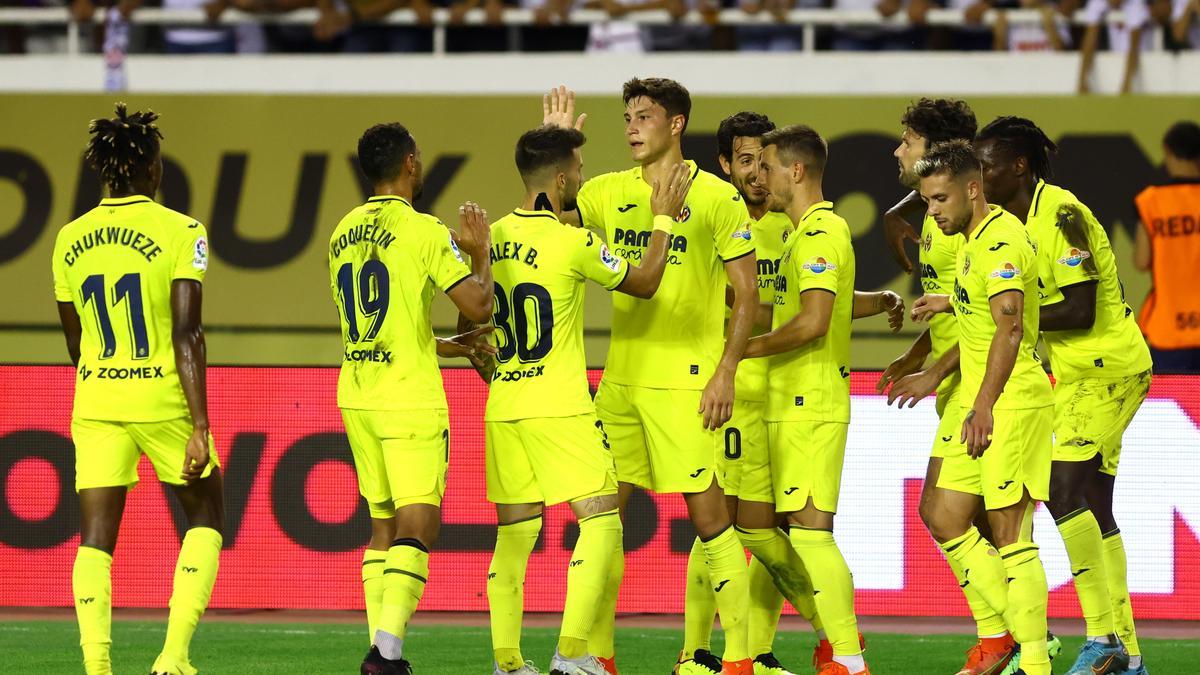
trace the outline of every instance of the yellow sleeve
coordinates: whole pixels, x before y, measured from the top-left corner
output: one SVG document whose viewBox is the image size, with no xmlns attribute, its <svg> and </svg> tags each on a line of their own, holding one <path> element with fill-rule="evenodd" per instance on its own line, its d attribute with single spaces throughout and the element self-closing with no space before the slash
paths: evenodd
<svg viewBox="0 0 1200 675">
<path fill-rule="evenodd" d="M 1046 239 L 1038 243 L 1040 252 L 1044 255 L 1057 287 L 1061 288 L 1090 281 L 1097 281 L 1101 278 L 1092 253 L 1091 234 L 1101 227 L 1089 210 L 1081 204 L 1067 202 L 1060 205 L 1056 213 L 1056 224 L 1045 228 L 1042 236 Z"/>
<path fill-rule="evenodd" d="M 465 263 L 457 245 L 454 241 L 451 232 L 440 221 L 432 220 L 424 225 L 428 229 L 424 241 L 423 259 L 426 264 L 429 276 L 438 287 L 447 292 L 467 278 L 471 276 L 471 272 Z"/>
<path fill-rule="evenodd" d="M 595 178 L 584 183 L 579 190 L 577 197 L 577 208 L 580 215 L 582 228 L 598 232 L 606 232 L 605 224 L 603 216 L 603 196 L 606 180 L 602 178 Z"/>
<path fill-rule="evenodd" d="M 797 288 L 799 292 L 815 289 L 826 290 L 836 294 L 840 275 L 844 273 L 846 261 L 846 255 L 836 236 L 817 226 L 805 232 L 792 235 L 804 237 L 797 245 L 791 262 L 796 267 Z"/>
<path fill-rule="evenodd" d="M 583 278 L 593 281 L 608 290 L 615 290 L 625 279 L 629 271 L 629 262 L 611 253 L 604 242 L 593 233 L 585 231 L 571 231 L 573 247 L 572 264 L 573 270 Z"/>
<path fill-rule="evenodd" d="M 730 194 L 715 194 L 709 211 L 713 229 L 715 249 L 723 261 L 728 262 L 754 252 L 754 245 L 752 240 L 749 215 L 745 205 L 735 188 L 730 187 Z"/>
<path fill-rule="evenodd" d="M 197 221 L 193 221 L 185 225 L 181 223 L 182 232 L 176 239 L 176 255 L 172 279 L 187 279 L 203 282 L 207 271 L 209 260 L 209 252 L 206 227 Z"/>
<path fill-rule="evenodd" d="M 1012 290 L 1024 291 L 1025 279 L 1030 275 L 1037 276 L 1036 262 L 1023 237 L 1021 241 L 1012 241 L 996 238 L 986 242 L 982 242 L 971 263 L 984 277 L 984 285 L 989 299 L 999 293 Z"/>
<path fill-rule="evenodd" d="M 52 255 L 52 271 L 55 299 L 59 302 L 72 302 L 73 300 L 70 287 L 66 275 L 62 238 L 61 233 L 56 239 L 54 251 Z"/>
</svg>

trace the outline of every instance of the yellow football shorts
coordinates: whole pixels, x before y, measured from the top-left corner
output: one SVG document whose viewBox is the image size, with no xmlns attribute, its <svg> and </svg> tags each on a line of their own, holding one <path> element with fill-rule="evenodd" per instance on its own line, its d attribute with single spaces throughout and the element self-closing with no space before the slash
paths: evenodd
<svg viewBox="0 0 1200 675">
<path fill-rule="evenodd" d="M 1098 453 L 1102 456 L 1101 471 L 1115 477 L 1119 463 L 1123 434 L 1150 391 L 1151 374 L 1148 370 L 1140 374 L 1119 378 L 1087 378 L 1068 383 L 1058 382 L 1055 388 L 1053 460 L 1071 462 L 1087 461 Z"/>
<path fill-rule="evenodd" d="M 726 495 L 734 496 L 750 501 L 773 503 L 770 462 L 768 454 L 767 425 L 764 418 L 765 402 L 735 400 L 731 419 L 719 432 L 723 441 L 723 452 L 718 453 L 718 475 L 724 479 L 722 483 Z"/>
<path fill-rule="evenodd" d="M 781 422 L 768 422 L 770 474 L 773 480 L 773 494 L 777 512 L 788 513 L 803 510 L 810 497 L 818 510 L 836 514 L 838 504 L 848 429 L 848 423 L 817 421 L 785 421 Z"/>
<path fill-rule="evenodd" d="M 76 490 L 123 486 L 132 487 L 138 483 L 137 468 L 141 455 L 145 454 L 150 460 L 160 482 L 175 485 L 184 485 L 182 477 L 187 443 L 193 433 L 193 420 L 188 416 L 171 420 L 152 422 L 126 422 L 80 419 L 72 419 L 71 432 L 75 448 L 76 464 Z M 210 461 L 200 477 L 208 477 L 214 468 L 220 467 L 211 434 L 209 442 Z"/>
<path fill-rule="evenodd" d="M 604 426 L 614 455 L 618 479 L 659 493 L 699 493 L 708 489 L 715 476 L 719 483 L 721 478 L 716 471 L 716 456 L 724 450 L 723 435 L 704 429 L 702 416 L 698 413 L 702 392 L 698 390 L 660 389 L 616 384 L 602 380 L 596 396 L 597 413 Z"/>
<path fill-rule="evenodd" d="M 618 492 L 615 464 L 603 427 L 593 414 L 556 418 L 532 418 L 510 421 L 486 421 L 486 480 L 488 501 L 499 504 L 543 503 L 549 505 Z"/>
<path fill-rule="evenodd" d="M 413 504 L 426 504 L 440 506 L 445 489 L 449 455 L 449 423 L 447 410 L 382 411 L 372 410 L 342 409 L 342 415 L 355 465 L 360 493 L 368 503 L 372 519 L 394 518 L 396 509 Z"/>
<path fill-rule="evenodd" d="M 1038 408 L 1012 410 L 1002 409 L 993 411 L 993 430 L 991 443 L 980 459 L 973 459 L 966 455 L 945 457 L 936 487 L 983 496 L 986 510 L 995 510 L 1007 507 L 1019 502 L 1025 489 L 1036 501 L 1048 500 L 1052 440 L 1053 406 L 1045 406 Z M 961 424 L 957 434 L 961 438 Z"/>
<path fill-rule="evenodd" d="M 967 445 L 961 441 L 961 432 L 965 411 L 960 404 L 959 390 L 957 386 L 947 391 L 939 391 L 936 403 L 936 409 L 939 416 L 939 422 L 931 453 L 932 457 L 946 458 L 967 456 Z"/>
</svg>

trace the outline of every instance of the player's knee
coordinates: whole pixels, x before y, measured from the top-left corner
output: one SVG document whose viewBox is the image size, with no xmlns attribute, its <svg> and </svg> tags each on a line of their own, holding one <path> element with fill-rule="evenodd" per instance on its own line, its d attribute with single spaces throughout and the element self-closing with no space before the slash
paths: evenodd
<svg viewBox="0 0 1200 675">
<path fill-rule="evenodd" d="M 1050 489 L 1050 498 L 1046 503 L 1047 508 L 1056 520 L 1060 519 L 1082 508 L 1087 508 L 1088 504 L 1083 489 L 1076 483 L 1063 476 L 1052 477 Z"/>
</svg>

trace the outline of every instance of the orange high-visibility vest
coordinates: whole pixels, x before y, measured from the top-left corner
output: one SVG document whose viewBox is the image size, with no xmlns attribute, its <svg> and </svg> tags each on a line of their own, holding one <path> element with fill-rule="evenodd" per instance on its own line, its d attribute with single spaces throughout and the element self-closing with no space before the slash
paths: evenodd
<svg viewBox="0 0 1200 675">
<path fill-rule="evenodd" d="M 1200 347 L 1200 180 L 1180 180 L 1168 184 L 1145 188 L 1135 199 L 1142 223 L 1148 234 L 1152 249 L 1152 287 L 1139 316 L 1139 324 L 1150 345 L 1158 349 L 1179 349 Z"/>
</svg>

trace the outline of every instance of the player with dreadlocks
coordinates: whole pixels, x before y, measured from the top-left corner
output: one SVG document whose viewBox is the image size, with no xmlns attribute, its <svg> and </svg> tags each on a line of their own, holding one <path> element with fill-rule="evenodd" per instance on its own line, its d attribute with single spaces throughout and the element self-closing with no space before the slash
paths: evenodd
<svg viewBox="0 0 1200 675">
<path fill-rule="evenodd" d="M 1057 146 L 1029 119 L 1007 116 L 992 121 L 979 134 L 975 148 L 983 168 L 984 193 L 1013 214 L 1025 214 L 1026 225 L 1038 248 L 1040 326 L 1056 379 L 1053 459 L 1048 507 L 1062 535 L 1089 637 L 1068 674 L 1145 673 L 1136 639 L 1126 577 L 1126 555 L 1112 509 L 1113 491 L 1123 434 L 1149 391 L 1151 360 L 1148 348 L 1125 299 L 1113 252 L 1102 224 L 1071 192 L 1046 182 L 1051 176 L 1050 158 Z"/>
<path fill-rule="evenodd" d="M 165 644 L 151 671 L 160 675 L 189 675 L 197 671 L 189 662 L 189 644 L 210 597 L 217 572 L 224 518 L 221 472 L 210 434 L 206 395 L 206 346 L 201 324 L 201 291 L 208 264 L 206 229 L 196 220 L 154 202 L 163 171 L 156 112 L 131 112 L 120 102 L 114 118 L 93 120 L 85 158 L 99 174 L 109 194 L 96 207 L 59 230 L 52 261 L 54 289 L 69 354 L 77 370 L 71 431 L 76 453 L 76 482 L 81 514 L 81 538 L 74 565 L 72 583 L 86 673 L 94 675 L 111 673 L 111 565 L 127 491 L 137 483 L 140 455 L 148 456 L 160 481 L 172 486 L 189 523 L 176 565 Z"/>
</svg>

